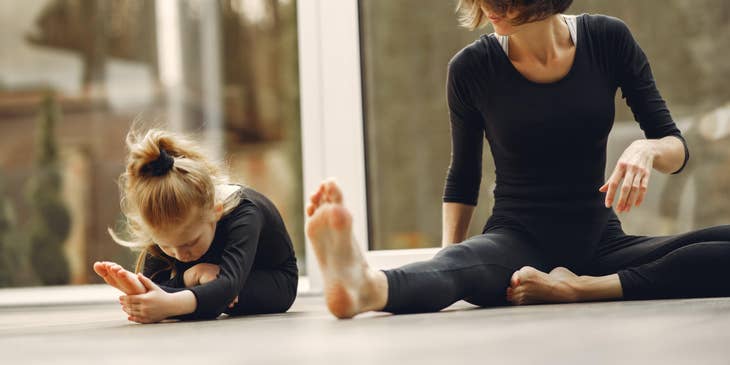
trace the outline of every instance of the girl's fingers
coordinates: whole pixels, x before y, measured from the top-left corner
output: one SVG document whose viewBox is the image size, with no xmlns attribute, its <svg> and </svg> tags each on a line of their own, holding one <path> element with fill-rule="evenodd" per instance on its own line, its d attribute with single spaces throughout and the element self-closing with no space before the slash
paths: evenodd
<svg viewBox="0 0 730 365">
<path fill-rule="evenodd" d="M 137 275 L 139 279 L 145 287 L 145 288 L 149 290 L 153 290 L 157 289 L 157 285 L 155 284 L 148 278 L 141 273 L 137 273 L 139 274 Z"/>
</svg>

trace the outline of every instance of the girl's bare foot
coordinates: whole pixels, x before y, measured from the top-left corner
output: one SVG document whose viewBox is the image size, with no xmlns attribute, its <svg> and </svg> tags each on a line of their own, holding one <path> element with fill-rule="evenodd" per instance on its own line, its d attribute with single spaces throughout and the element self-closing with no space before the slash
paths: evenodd
<svg viewBox="0 0 730 365">
<path fill-rule="evenodd" d="M 147 293 L 147 290 L 144 285 L 140 282 L 136 275 L 126 270 L 116 263 L 104 261 L 106 262 L 96 262 L 93 266 L 95 272 L 104 279 L 106 283 L 118 289 L 128 295 Z"/>
<path fill-rule="evenodd" d="M 306 225 L 306 232 L 311 241 L 324 278 L 326 302 L 331 313 L 340 318 L 350 318 L 361 312 L 384 309 L 387 299 L 387 280 L 383 272 L 369 268 L 353 238 L 352 228 L 352 218 L 348 210 L 343 206 L 341 190 L 333 180 L 323 182 L 317 191 L 311 196 L 307 211 L 309 218 Z"/>
<path fill-rule="evenodd" d="M 510 287 L 507 288 L 507 299 L 511 302 L 516 305 L 544 303 L 562 303 L 575 302 L 580 300 L 579 291 L 579 277 L 568 269 L 563 267 L 557 267 L 547 274 L 529 266 L 525 266 L 514 273 L 510 281 Z"/>
</svg>

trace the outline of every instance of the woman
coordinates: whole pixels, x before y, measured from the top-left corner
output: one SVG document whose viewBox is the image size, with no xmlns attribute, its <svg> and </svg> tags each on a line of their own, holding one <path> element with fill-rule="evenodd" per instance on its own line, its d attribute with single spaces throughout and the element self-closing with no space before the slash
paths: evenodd
<svg viewBox="0 0 730 365">
<path fill-rule="evenodd" d="M 438 311 L 461 299 L 480 306 L 617 299 L 664 298 L 730 295 L 730 285 L 723 277 L 730 264 L 730 226 L 717 226 L 672 236 L 654 237 L 625 235 L 614 211 L 626 212 L 643 202 L 652 168 L 663 173 L 679 173 L 690 156 L 685 143 L 656 87 L 646 56 L 621 20 L 601 15 L 564 16 L 572 0 L 462 0 L 459 5 L 465 25 L 475 28 L 491 21 L 497 33 L 483 36 L 459 52 L 450 62 L 447 89 L 452 131 L 452 156 L 443 199 L 443 242 L 446 247 L 429 260 L 385 271 L 371 270 L 351 239 L 351 217 L 343 206 L 340 191 L 334 182 L 325 182 L 311 198 L 307 229 L 324 275 L 328 307 L 336 317 L 347 318 L 371 309 L 397 313 Z M 614 120 L 614 97 L 619 86 L 647 138 L 635 141 L 624 151 L 610 177 L 605 179 L 606 141 Z M 464 240 L 477 198 L 484 135 L 489 140 L 496 167 L 495 206 L 482 234 Z"/>
</svg>

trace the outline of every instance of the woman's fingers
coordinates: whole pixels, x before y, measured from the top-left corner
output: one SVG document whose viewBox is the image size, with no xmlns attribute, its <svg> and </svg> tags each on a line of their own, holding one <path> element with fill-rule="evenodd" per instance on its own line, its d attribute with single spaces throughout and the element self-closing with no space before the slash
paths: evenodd
<svg viewBox="0 0 730 365">
<path fill-rule="evenodd" d="M 645 189 L 642 184 L 642 179 L 643 181 L 645 175 L 644 171 L 639 170 L 633 179 L 631 191 L 629 197 L 627 201 L 628 209 L 629 210 L 634 206 L 638 205 L 637 203 L 639 199 L 643 199 L 642 197 L 645 192 Z"/>
<path fill-rule="evenodd" d="M 607 188 L 606 201 L 605 203 L 606 207 L 612 207 L 615 196 L 622 178 L 624 177 L 625 171 L 625 164 L 619 163 L 610 177 L 606 183 Z"/>
<path fill-rule="evenodd" d="M 640 181 L 641 177 L 637 172 L 629 183 L 627 180 L 627 182 L 629 185 L 629 191 L 626 196 L 624 207 L 624 212 L 630 212 L 634 202 L 638 196 L 639 193 L 637 185 L 635 185 L 636 180 Z"/>
<path fill-rule="evenodd" d="M 648 173 L 646 174 L 645 174 L 641 181 L 642 191 L 639 197 L 636 202 L 636 206 L 638 207 L 639 206 L 643 203 L 648 187 L 649 178 L 650 174 Z"/>
<path fill-rule="evenodd" d="M 627 206 L 627 202 L 635 174 L 633 169 L 627 169 L 620 188 L 620 193 L 619 198 L 616 204 L 617 210 L 620 212 L 626 210 Z"/>
</svg>

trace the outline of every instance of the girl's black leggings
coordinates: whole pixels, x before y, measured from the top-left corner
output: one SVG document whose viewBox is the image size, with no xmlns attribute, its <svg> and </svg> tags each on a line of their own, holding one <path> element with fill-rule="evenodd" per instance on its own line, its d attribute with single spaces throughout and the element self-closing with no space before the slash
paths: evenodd
<svg viewBox="0 0 730 365">
<path fill-rule="evenodd" d="M 730 281 L 727 276 L 730 265 L 730 225 L 715 226 L 675 235 L 654 237 L 625 235 L 615 214 L 611 213 L 608 223 L 599 233 L 590 250 L 590 254 L 577 261 L 572 257 L 564 263 L 553 248 L 545 247 L 534 235 L 516 224 L 494 224 L 482 234 L 441 250 L 430 260 L 409 264 L 396 269 L 384 270 L 388 281 L 388 301 L 384 311 L 394 313 L 409 313 L 438 311 L 461 299 L 478 306 L 496 306 L 509 304 L 505 297 L 510 278 L 514 272 L 527 265 L 548 273 L 555 266 L 567 266 L 579 275 L 597 276 L 618 273 L 625 299 L 647 299 L 730 296 Z M 494 215 L 490 220 L 499 221 Z"/>
<path fill-rule="evenodd" d="M 296 261 L 292 260 L 278 268 L 272 269 L 255 269 L 251 271 L 243 288 L 238 296 L 239 302 L 232 308 L 228 308 L 225 313 L 231 315 L 268 314 L 269 313 L 284 313 L 289 309 L 295 300 L 297 294 L 298 276 Z"/>
</svg>

